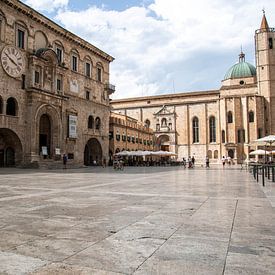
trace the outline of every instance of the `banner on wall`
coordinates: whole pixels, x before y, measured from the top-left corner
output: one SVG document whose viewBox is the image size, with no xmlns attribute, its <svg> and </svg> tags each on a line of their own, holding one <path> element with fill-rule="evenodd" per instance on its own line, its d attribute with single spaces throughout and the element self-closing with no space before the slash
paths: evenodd
<svg viewBox="0 0 275 275">
<path fill-rule="evenodd" d="M 77 138 L 77 116 L 73 115 L 69 115 L 69 138 Z"/>
</svg>

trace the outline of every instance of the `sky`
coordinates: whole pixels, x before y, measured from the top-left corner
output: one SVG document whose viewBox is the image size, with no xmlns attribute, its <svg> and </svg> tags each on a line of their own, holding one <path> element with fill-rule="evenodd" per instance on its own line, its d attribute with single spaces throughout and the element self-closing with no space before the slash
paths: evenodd
<svg viewBox="0 0 275 275">
<path fill-rule="evenodd" d="M 270 27 L 275 27 L 275 0 L 269 0 L 168 0 L 108 0 L 104 1 L 94 0 L 24 0 L 23 2 L 37 10 L 57 23 L 116 58 L 110 65 L 110 82 L 116 86 L 116 91 L 112 98 L 122 98 L 208 90 L 219 89 L 223 78 L 228 69 L 237 62 L 241 47 L 246 55 L 246 61 L 255 65 L 254 39 L 255 30 L 260 27 L 263 7 Z"/>
</svg>

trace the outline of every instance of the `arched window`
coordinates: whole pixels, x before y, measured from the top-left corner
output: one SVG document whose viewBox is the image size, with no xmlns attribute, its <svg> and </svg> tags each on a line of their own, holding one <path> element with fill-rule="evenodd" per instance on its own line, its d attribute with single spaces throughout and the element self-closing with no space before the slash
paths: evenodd
<svg viewBox="0 0 275 275">
<path fill-rule="evenodd" d="M 233 121 L 233 115 L 231 111 L 230 110 L 227 114 L 227 121 L 228 123 L 232 123 Z"/>
<path fill-rule="evenodd" d="M 162 128 L 163 127 L 167 126 L 167 122 L 166 118 L 162 118 L 161 123 Z"/>
<path fill-rule="evenodd" d="M 214 115 L 213 117 L 212 115 L 209 119 L 209 139 L 210 143 L 212 142 L 216 142 L 216 123 Z"/>
<path fill-rule="evenodd" d="M 98 116 L 95 120 L 95 127 L 98 131 L 100 129 L 101 125 L 101 121 L 99 117 Z"/>
<path fill-rule="evenodd" d="M 7 100 L 6 113 L 7 115 L 16 116 L 17 114 L 17 103 L 15 99 L 11 97 Z"/>
<path fill-rule="evenodd" d="M 225 143 L 225 132 L 226 131 L 222 130 L 222 143 Z"/>
<path fill-rule="evenodd" d="M 209 159 L 212 159 L 212 151 L 210 150 L 208 150 L 207 155 Z"/>
<path fill-rule="evenodd" d="M 150 120 L 146 119 L 145 122 L 145 127 L 149 128 L 150 126 Z"/>
<path fill-rule="evenodd" d="M 218 150 L 215 150 L 214 153 L 214 159 L 218 159 Z"/>
<path fill-rule="evenodd" d="M 0 95 L 0 114 L 4 113 L 3 112 L 3 101 Z"/>
<path fill-rule="evenodd" d="M 193 138 L 193 143 L 198 143 L 199 141 L 199 121 L 197 117 L 194 117 L 192 121 Z"/>
<path fill-rule="evenodd" d="M 94 120 L 93 116 L 89 116 L 88 121 L 88 129 L 93 129 L 94 127 Z"/>
<path fill-rule="evenodd" d="M 255 112 L 251 111 L 249 113 L 249 122 L 254 122 L 254 113 Z"/>
</svg>

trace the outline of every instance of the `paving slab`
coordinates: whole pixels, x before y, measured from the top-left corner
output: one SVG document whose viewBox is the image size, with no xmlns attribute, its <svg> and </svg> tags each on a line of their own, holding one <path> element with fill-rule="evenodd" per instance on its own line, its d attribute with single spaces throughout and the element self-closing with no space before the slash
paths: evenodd
<svg viewBox="0 0 275 275">
<path fill-rule="evenodd" d="M 274 274 L 275 240 L 274 183 L 266 182 L 265 188 L 255 181 L 249 173 L 236 167 L 221 169 L 218 166 L 207 170 L 202 168 L 186 169 L 179 167 L 128 167 L 123 171 L 115 171 L 109 168 L 92 167 L 88 168 L 46 171 L 13 169 L 0 169 L 0 274 L 34 274 L 38 275 L 55 274 L 216 274 Z"/>
</svg>

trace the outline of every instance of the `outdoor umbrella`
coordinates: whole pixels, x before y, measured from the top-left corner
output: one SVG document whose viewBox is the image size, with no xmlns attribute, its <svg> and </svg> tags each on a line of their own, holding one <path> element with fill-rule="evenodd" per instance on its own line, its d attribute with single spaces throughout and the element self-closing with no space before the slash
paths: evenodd
<svg viewBox="0 0 275 275">
<path fill-rule="evenodd" d="M 254 141 L 254 143 L 257 143 L 259 145 L 269 145 L 271 146 L 274 142 L 275 144 L 275 135 L 269 135 L 267 136 L 266 136 L 262 138 L 260 138 Z"/>
<path fill-rule="evenodd" d="M 268 151 L 259 149 L 260 150 L 256 150 L 249 153 L 249 155 L 269 155 L 270 153 Z"/>
</svg>

